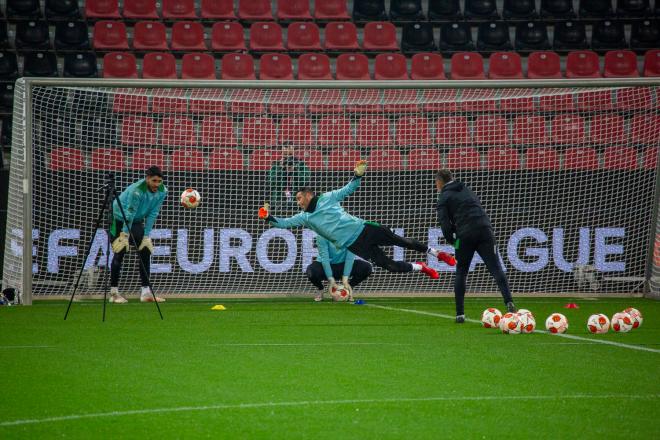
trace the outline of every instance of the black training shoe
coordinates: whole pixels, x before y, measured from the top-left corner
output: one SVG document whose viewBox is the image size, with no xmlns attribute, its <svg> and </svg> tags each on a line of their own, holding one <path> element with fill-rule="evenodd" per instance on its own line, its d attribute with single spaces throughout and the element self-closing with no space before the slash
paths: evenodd
<svg viewBox="0 0 660 440">
<path fill-rule="evenodd" d="M 454 321 L 458 324 L 463 324 L 465 321 L 465 315 L 457 315 L 456 317 L 456 321 Z"/>
<path fill-rule="evenodd" d="M 506 304 L 507 310 L 508 312 L 512 313 L 516 313 L 518 309 L 517 308 L 513 302 L 509 302 Z"/>
</svg>

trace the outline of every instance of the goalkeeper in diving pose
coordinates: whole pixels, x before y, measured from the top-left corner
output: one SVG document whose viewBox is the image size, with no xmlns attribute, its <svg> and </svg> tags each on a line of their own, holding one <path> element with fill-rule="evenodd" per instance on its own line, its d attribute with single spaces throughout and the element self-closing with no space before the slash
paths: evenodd
<svg viewBox="0 0 660 440">
<path fill-rule="evenodd" d="M 122 304 L 127 303 L 127 299 L 118 292 L 119 278 L 123 260 L 129 248 L 129 228 L 136 242 L 130 240 L 131 244 L 137 246 L 140 261 L 139 270 L 141 281 L 141 302 L 154 302 L 154 297 L 149 290 L 150 259 L 154 249 L 153 244 L 149 236 L 167 193 L 167 189 L 163 184 L 163 174 L 159 167 L 153 166 L 146 170 L 146 176 L 127 187 L 119 196 L 128 224 L 125 224 L 116 199 L 113 203 L 113 220 L 110 233 L 114 255 L 111 266 L 111 295 L 109 299 L 111 303 Z M 162 302 L 166 300 L 156 296 L 156 301 Z"/>
<path fill-rule="evenodd" d="M 289 218 L 279 219 L 270 215 L 267 205 L 259 209 L 259 217 L 275 227 L 282 228 L 307 227 L 328 240 L 338 249 L 346 248 L 354 254 L 372 262 L 391 272 L 404 272 L 419 271 L 436 280 L 439 276 L 437 272 L 422 262 L 412 263 L 394 260 L 388 257 L 380 247 L 392 245 L 432 254 L 449 265 L 455 265 L 455 259 L 451 255 L 426 246 L 417 240 L 398 236 L 388 228 L 374 222 L 369 222 L 353 216 L 345 212 L 340 203 L 357 189 L 366 171 L 366 161 L 357 161 L 353 178 L 345 187 L 317 196 L 309 186 L 299 190 L 296 194 L 297 203 L 303 211 Z"/>
</svg>

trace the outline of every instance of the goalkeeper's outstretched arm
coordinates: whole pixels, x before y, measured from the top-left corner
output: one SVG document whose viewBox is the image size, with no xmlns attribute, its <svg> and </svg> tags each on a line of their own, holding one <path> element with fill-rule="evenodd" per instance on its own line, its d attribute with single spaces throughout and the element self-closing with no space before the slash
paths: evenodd
<svg viewBox="0 0 660 440">
<path fill-rule="evenodd" d="M 359 160 L 356 164 L 354 171 L 354 176 L 348 184 L 341 188 L 327 193 L 327 196 L 333 199 L 338 202 L 342 201 L 356 191 L 360 184 L 361 178 L 365 175 L 367 163 L 363 160 Z"/>
<path fill-rule="evenodd" d="M 276 218 L 270 214 L 270 206 L 267 202 L 258 210 L 258 217 L 268 223 L 277 228 L 290 229 L 297 227 L 305 226 L 305 213 L 303 212 L 297 214 L 291 217 L 287 218 L 280 219 Z"/>
</svg>

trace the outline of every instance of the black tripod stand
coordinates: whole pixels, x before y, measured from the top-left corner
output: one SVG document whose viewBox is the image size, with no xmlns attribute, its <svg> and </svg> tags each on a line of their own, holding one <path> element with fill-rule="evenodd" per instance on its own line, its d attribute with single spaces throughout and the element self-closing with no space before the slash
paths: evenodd
<svg viewBox="0 0 660 440">
<path fill-rule="evenodd" d="M 97 231 L 103 222 L 104 215 L 107 209 L 109 219 L 108 224 L 107 235 L 108 239 L 106 245 L 106 270 L 104 276 L 103 288 L 104 292 L 103 303 L 103 315 L 102 320 L 105 321 L 106 311 L 106 305 L 108 294 L 108 272 L 110 269 L 109 259 L 110 251 L 110 242 L 111 238 L 110 229 L 113 220 L 112 209 L 112 201 L 116 200 L 125 225 L 130 225 L 126 218 L 125 212 L 116 190 L 113 173 L 108 173 L 104 184 L 99 190 L 99 192 L 104 192 L 104 200 L 100 207 L 98 216 L 95 224 L 94 231 Z M 77 292 L 84 269 L 84 262 L 89 256 L 94 239 L 94 234 L 89 241 L 74 288 L 65 313 L 64 320 L 66 320 L 70 310 L 72 303 Z M 155 304 L 162 321 L 163 316 L 148 274 L 141 259 L 138 258 L 141 269 L 147 273 L 147 282 Z M 135 239 L 131 228 L 129 227 L 130 242 L 134 244 L 136 248 L 139 246 Z"/>
</svg>

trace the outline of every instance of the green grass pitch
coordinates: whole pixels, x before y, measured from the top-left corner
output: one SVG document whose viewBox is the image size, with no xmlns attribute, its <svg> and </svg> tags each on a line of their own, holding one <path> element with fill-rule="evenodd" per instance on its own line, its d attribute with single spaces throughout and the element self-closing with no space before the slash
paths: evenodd
<svg viewBox="0 0 660 440">
<path fill-rule="evenodd" d="M 550 312 L 562 312 L 569 318 L 571 339 L 548 334 L 504 335 L 471 322 L 459 326 L 446 316 L 454 313 L 451 299 L 366 299 L 367 305 L 315 303 L 310 299 L 254 300 L 172 300 L 162 305 L 165 320 L 159 320 L 154 304 L 108 305 L 107 321 L 102 324 L 100 301 L 75 303 L 67 321 L 63 321 L 66 302 L 38 302 L 32 307 L 0 307 L 0 370 L 4 375 L 0 388 L 0 438 L 206 438 L 353 439 L 526 438 L 583 438 L 624 437 L 638 439 L 660 439 L 660 302 L 642 299 L 581 299 L 519 298 L 517 304 L 535 313 L 540 329 Z M 590 335 L 585 326 L 588 315 L 601 311 L 609 316 L 629 305 L 641 309 L 645 319 L 642 327 L 627 334 Z M 467 317 L 478 319 L 486 306 L 500 307 L 499 299 L 467 298 Z M 579 302 L 580 309 L 562 309 L 566 302 Z M 212 304 L 225 304 L 226 311 L 210 311 Z M 596 341 L 613 341 L 619 345 L 607 345 Z"/>
</svg>

